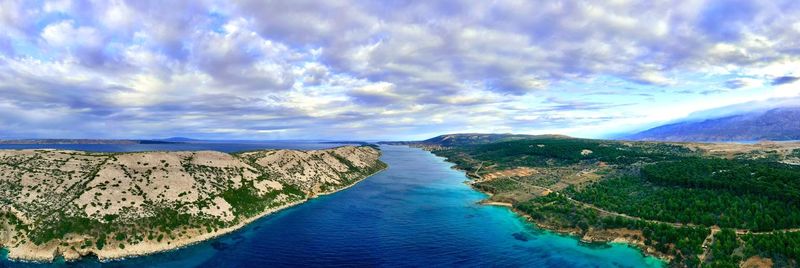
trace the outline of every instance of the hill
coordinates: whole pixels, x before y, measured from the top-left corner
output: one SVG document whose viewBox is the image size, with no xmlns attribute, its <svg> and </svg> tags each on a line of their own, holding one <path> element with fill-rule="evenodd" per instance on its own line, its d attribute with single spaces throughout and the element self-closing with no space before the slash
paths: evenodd
<svg viewBox="0 0 800 268">
<path fill-rule="evenodd" d="M 367 146 L 345 146 L 331 149 L 307 151 L 291 150 L 269 150 L 230 154 L 212 151 L 181 152 L 97 153 L 57 150 L 0 150 L 0 246 L 9 249 L 9 258 L 51 262 L 57 255 L 72 260 L 88 255 L 95 255 L 102 260 L 140 255 L 172 249 L 230 232 L 261 216 L 304 201 L 309 198 L 343 189 L 386 167 L 379 159 L 380 150 Z"/>
<path fill-rule="evenodd" d="M 184 137 L 171 137 L 169 138 L 164 139 L 160 139 L 157 141 L 176 142 L 194 142 L 201 141 L 201 140 Z"/>
<path fill-rule="evenodd" d="M 644 142 L 540 137 L 448 146 L 421 146 L 452 163 L 471 177 L 470 185 L 476 189 L 490 194 L 485 203 L 512 207 L 542 228 L 576 236 L 589 243 L 615 241 L 636 245 L 647 253 L 669 260 L 671 267 L 737 267 L 748 260 L 765 258 L 782 268 L 800 259 L 800 174 L 800 143 L 789 142 L 749 144 L 727 143 L 684 143 Z"/>
<path fill-rule="evenodd" d="M 775 141 L 786 140 L 800 140 L 800 107 L 782 107 L 758 111 L 754 111 L 697 121 L 686 121 L 660 126 L 632 135 L 624 137 L 622 139 L 638 140 L 669 141 L 748 141 L 771 140 Z"/>
<path fill-rule="evenodd" d="M 508 141 L 526 139 L 560 138 L 569 138 L 568 136 L 558 135 L 538 135 L 516 134 L 492 134 L 470 133 L 462 133 L 460 134 L 450 134 L 442 135 L 421 141 L 410 141 L 388 142 L 380 142 L 380 144 L 407 145 L 438 146 L 446 147 L 489 143 L 503 141 Z"/>
<path fill-rule="evenodd" d="M 163 144 L 182 143 L 178 141 L 158 140 L 134 140 L 112 139 L 4 139 L 6 140 L 0 139 L 0 144 L 118 144 L 122 145 L 137 144 Z"/>
</svg>

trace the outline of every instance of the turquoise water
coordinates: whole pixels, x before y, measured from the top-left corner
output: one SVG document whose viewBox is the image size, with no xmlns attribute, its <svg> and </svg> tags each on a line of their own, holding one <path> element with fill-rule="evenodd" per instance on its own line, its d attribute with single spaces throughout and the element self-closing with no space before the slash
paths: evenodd
<svg viewBox="0 0 800 268">
<path fill-rule="evenodd" d="M 68 264 L 33 265 L 0 261 L 0 265 L 25 267 L 56 266 L 97 267 L 206 267 L 342 266 L 395 267 L 401 266 L 516 267 L 662 267 L 662 263 L 655 258 L 645 257 L 637 250 L 624 245 L 585 246 L 573 238 L 553 234 L 535 228 L 505 208 L 477 205 L 486 196 L 473 190 L 462 182 L 466 179 L 463 173 L 450 168 L 451 164 L 425 151 L 397 146 L 382 146 L 384 154 L 382 158 L 390 167 L 386 170 L 346 190 L 319 198 L 261 219 L 236 232 L 217 239 L 175 251 L 122 261 L 101 264 L 92 260 Z"/>
</svg>

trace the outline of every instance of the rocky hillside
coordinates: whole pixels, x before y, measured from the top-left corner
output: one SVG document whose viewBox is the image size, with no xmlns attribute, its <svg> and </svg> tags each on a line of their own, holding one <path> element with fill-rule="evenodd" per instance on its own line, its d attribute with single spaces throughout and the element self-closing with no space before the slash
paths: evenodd
<svg viewBox="0 0 800 268">
<path fill-rule="evenodd" d="M 379 159 L 380 150 L 367 146 L 347 146 L 330 149 L 310 151 L 282 150 L 257 151 L 235 154 L 210 151 L 186 152 L 98 153 L 55 150 L 0 150 L 0 245 L 9 249 L 11 258 L 48 261 L 59 255 L 71 260 L 91 253 L 103 259 L 145 254 L 189 244 L 231 231 L 260 216 L 278 209 L 301 202 L 314 195 L 329 193 L 348 186 L 386 167 Z"/>
<path fill-rule="evenodd" d="M 664 141 L 747 141 L 770 140 L 800 140 L 800 107 L 785 107 L 726 116 L 698 121 L 692 121 L 680 122 L 657 127 L 627 137 L 623 139 Z"/>
</svg>

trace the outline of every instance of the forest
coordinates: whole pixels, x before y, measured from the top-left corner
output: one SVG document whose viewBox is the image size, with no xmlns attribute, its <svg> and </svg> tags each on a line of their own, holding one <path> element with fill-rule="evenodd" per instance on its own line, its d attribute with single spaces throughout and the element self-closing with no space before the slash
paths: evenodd
<svg viewBox="0 0 800 268">
<path fill-rule="evenodd" d="M 458 154 L 465 154 L 475 160 L 483 161 L 503 167 L 527 166 L 536 167 L 544 167 L 556 165 L 560 166 L 574 164 L 584 161 L 600 161 L 611 164 L 630 164 L 643 161 L 648 162 L 676 159 L 683 156 L 691 156 L 697 154 L 683 147 L 669 144 L 657 144 L 639 143 L 632 145 L 627 145 L 620 142 L 580 139 L 551 138 L 547 139 L 517 140 L 493 143 L 452 147 L 435 151 L 436 155 L 457 158 Z"/>
<path fill-rule="evenodd" d="M 634 220 L 618 217 L 600 216 L 597 211 L 587 208 L 580 207 L 568 200 L 565 196 L 557 194 L 544 195 L 516 205 L 515 209 L 522 211 L 536 220 L 554 225 L 580 229 L 582 233 L 592 228 L 602 229 L 611 228 L 624 228 L 641 231 L 646 245 L 651 246 L 662 253 L 676 256 L 675 263 L 685 264 L 689 266 L 695 266 L 700 262 L 695 256 L 702 252 L 701 244 L 709 234 L 709 229 L 702 227 L 676 227 L 666 224 L 659 224 L 651 223 L 640 220 Z"/>
<path fill-rule="evenodd" d="M 608 179 L 591 185 L 579 191 L 572 186 L 565 191 L 575 199 L 592 204 L 602 208 L 647 219 L 676 223 L 689 223 L 707 226 L 717 225 L 721 227 L 745 229 L 756 231 L 767 231 L 775 229 L 782 229 L 800 226 L 800 211 L 796 204 L 754 194 L 740 194 L 724 191 L 699 188 L 654 185 L 641 178 L 626 176 L 624 177 Z"/>
<path fill-rule="evenodd" d="M 715 158 L 703 158 L 691 157 L 674 161 L 662 162 L 647 166 L 641 170 L 644 178 L 653 183 L 668 186 L 673 186 L 702 189 L 712 189 L 716 191 L 723 191 L 741 195 L 757 195 L 764 196 L 789 203 L 797 203 L 800 199 L 800 166 L 789 165 L 776 162 L 749 160 L 734 160 Z"/>
</svg>

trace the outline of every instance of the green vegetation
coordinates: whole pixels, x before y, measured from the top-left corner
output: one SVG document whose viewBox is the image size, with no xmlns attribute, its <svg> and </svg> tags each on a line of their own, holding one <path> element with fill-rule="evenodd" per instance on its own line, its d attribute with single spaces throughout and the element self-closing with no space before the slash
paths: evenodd
<svg viewBox="0 0 800 268">
<path fill-rule="evenodd" d="M 98 236 L 98 237 L 95 243 L 96 247 L 98 250 L 102 250 L 104 248 L 106 241 L 106 235 L 102 233 Z"/>
<path fill-rule="evenodd" d="M 42 244 L 51 240 L 64 238 L 65 235 L 69 233 L 85 234 L 93 231 L 97 228 L 105 225 L 96 220 L 80 217 L 73 217 L 66 215 L 62 212 L 58 216 L 52 217 L 52 221 L 49 225 L 44 225 L 38 228 L 34 228 L 29 234 L 29 239 L 37 245 Z"/>
<path fill-rule="evenodd" d="M 491 193 L 495 193 L 514 190 L 522 186 L 522 185 L 514 180 L 507 178 L 501 178 L 474 185 L 483 191 Z"/>
<path fill-rule="evenodd" d="M 283 193 L 295 199 L 305 198 L 305 194 L 295 186 L 289 185 L 285 185 L 281 191 L 272 191 L 265 194 L 260 194 L 258 189 L 253 186 L 252 182 L 245 182 L 241 187 L 229 189 L 222 193 L 221 197 L 232 206 L 235 216 L 239 218 L 247 218 L 255 216 L 262 212 L 267 208 L 273 206 L 275 199 L 279 194 Z"/>
<path fill-rule="evenodd" d="M 684 264 L 690 267 L 696 266 L 699 262 L 697 255 L 703 252 L 701 245 L 706 237 L 710 234 L 710 229 L 703 227 L 676 227 L 668 224 L 660 223 L 652 223 L 639 220 L 633 220 L 620 217 L 604 217 L 602 228 L 625 228 L 633 230 L 641 230 L 645 239 L 645 244 L 653 247 L 660 252 L 672 255 L 677 258 L 673 261 L 677 264 Z"/>
<path fill-rule="evenodd" d="M 583 233 L 590 229 L 623 228 L 642 231 L 645 244 L 653 247 L 661 253 L 675 255 L 677 259 L 676 263 L 681 263 L 690 266 L 694 266 L 699 263 L 696 255 L 702 252 L 701 245 L 710 232 L 708 228 L 696 227 L 685 227 L 679 228 L 666 224 L 658 224 L 637 220 L 626 219 L 621 217 L 602 216 L 595 210 L 579 206 L 562 195 L 556 194 L 544 195 L 516 205 L 515 208 L 529 215 L 538 222 L 543 222 L 549 225 L 572 228 L 579 228 Z"/>
<path fill-rule="evenodd" d="M 796 203 L 800 201 L 800 166 L 796 166 L 774 162 L 720 159 L 716 158 L 685 158 L 678 161 L 663 162 L 647 166 L 642 169 L 642 174 L 648 181 L 662 185 L 695 188 L 710 189 L 742 195 L 752 194 L 766 196 L 772 199 Z"/>
<path fill-rule="evenodd" d="M 534 140 L 518 140 L 486 144 L 472 145 L 434 150 L 435 154 L 446 157 L 450 161 L 456 163 L 458 167 L 471 171 L 475 162 L 482 162 L 485 166 L 494 165 L 499 169 L 523 166 L 532 167 L 542 167 L 563 166 L 575 164 L 582 162 L 595 162 L 599 161 L 611 164 L 632 164 L 638 162 L 650 162 L 674 159 L 695 154 L 684 147 L 667 144 L 645 144 L 627 145 L 621 142 L 579 139 L 536 139 Z"/>
<path fill-rule="evenodd" d="M 747 229 L 759 231 L 788 228 L 800 225 L 800 210 L 793 204 L 774 200 L 761 195 L 747 194 L 737 194 L 726 191 L 714 190 L 709 189 L 654 185 L 644 179 L 630 176 L 625 176 L 617 178 L 609 179 L 591 185 L 578 192 L 573 186 L 566 191 L 577 200 L 595 205 L 605 209 L 643 218 L 667 222 L 700 224 L 706 226 L 717 225 L 723 227 Z"/>
<path fill-rule="evenodd" d="M 582 230 L 586 230 L 591 226 L 596 226 L 601 222 L 598 213 L 594 210 L 579 207 L 562 195 L 556 194 L 549 195 L 538 197 L 516 205 L 515 208 L 527 214 L 536 220 L 544 221 L 555 224 L 559 226 L 574 228 L 578 228 Z"/>
<path fill-rule="evenodd" d="M 329 175 L 340 180 L 330 185 L 331 190 L 339 189 L 383 168 L 385 164 L 376 159 L 363 159 L 367 155 L 356 155 L 364 160 L 374 161 L 370 167 L 358 167 L 342 156 L 335 158 L 348 167 L 346 171 L 327 174 L 326 165 L 337 165 L 317 156 L 318 152 L 285 154 L 285 159 L 270 158 L 269 162 L 296 161 L 303 164 L 284 169 L 281 165 L 261 166 L 255 163 L 277 151 L 257 151 L 228 156 L 221 153 L 196 152 L 166 153 L 113 153 L 109 154 L 50 150 L 33 151 L 0 151 L 0 205 L 10 207 L 13 212 L 0 212 L 0 233 L 17 245 L 29 243 L 40 245 L 51 243 L 67 249 L 93 250 L 125 247 L 145 241 L 171 243 L 174 239 L 191 237 L 198 233 L 209 233 L 237 224 L 246 218 L 258 215 L 268 209 L 304 199 L 307 192 L 322 183 L 317 177 L 298 181 L 293 174 L 307 173 L 303 166 L 319 167 L 323 175 Z M 361 151 L 356 153 L 369 153 L 369 157 L 378 156 L 376 152 Z M 218 197 L 224 199 L 228 204 L 217 204 Z M 24 215 L 25 223 L 15 216 L 20 214 Z M 270 189 L 280 183 L 280 190 Z M 337 154 L 336 150 L 322 154 Z"/>
<path fill-rule="evenodd" d="M 8 224 L 9 226 L 13 227 L 14 230 L 20 230 L 24 231 L 28 229 L 28 226 L 26 225 L 13 214 L 11 213 L 0 212 L 0 225 L 4 224 Z"/>
<path fill-rule="evenodd" d="M 710 254 L 710 260 L 704 263 L 704 267 L 729 267 L 733 268 L 738 267 L 738 263 L 742 260 L 740 256 L 733 255 L 735 250 L 741 247 L 741 245 L 737 238 L 735 231 L 732 229 L 722 229 L 721 231 L 715 234 L 713 238 L 714 240 L 710 247 L 711 247 Z"/>
<path fill-rule="evenodd" d="M 230 189 L 222 193 L 222 196 L 233 208 L 235 215 L 245 217 L 251 217 L 261 212 L 266 206 L 255 188 L 251 185 L 243 185 L 242 187 L 234 189 Z"/>
<path fill-rule="evenodd" d="M 747 257 L 759 255 L 772 258 L 777 264 L 787 262 L 787 259 L 792 260 L 800 260 L 800 232 L 780 232 L 772 234 L 745 235 L 740 238 L 745 242 L 744 255 Z M 776 265 L 776 267 L 780 267 L 780 265 Z"/>
<path fill-rule="evenodd" d="M 473 184 L 478 189 L 496 194 L 491 198 L 511 198 L 517 210 L 524 212 L 540 225 L 569 232 L 621 228 L 641 231 L 646 245 L 662 253 L 676 256 L 673 265 L 696 267 L 703 261 L 702 267 L 736 267 L 743 260 L 756 255 L 773 259 L 777 263 L 789 263 L 800 260 L 800 233 L 738 235 L 734 229 L 757 232 L 800 228 L 800 166 L 781 163 L 785 158 L 800 157 L 800 147 L 783 156 L 777 150 L 757 146 L 732 153 L 727 159 L 706 154 L 707 150 L 690 149 L 679 144 L 648 142 L 626 142 L 548 137 L 504 139 L 500 136 L 491 137 L 498 142 L 472 142 L 468 134 L 455 140 L 442 138 L 439 144 L 421 143 L 480 181 Z M 702 246 L 712 226 L 722 227 L 705 250 Z M 536 169 L 533 173 L 498 172 L 522 167 Z M 483 176 L 491 173 L 492 180 L 483 180 Z M 701 261 L 697 256 L 706 256 Z"/>
</svg>

